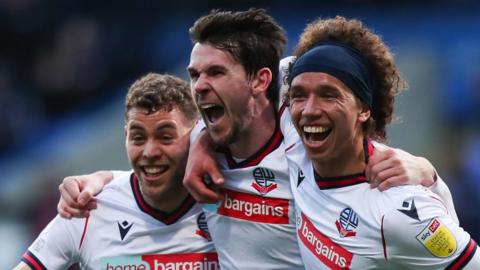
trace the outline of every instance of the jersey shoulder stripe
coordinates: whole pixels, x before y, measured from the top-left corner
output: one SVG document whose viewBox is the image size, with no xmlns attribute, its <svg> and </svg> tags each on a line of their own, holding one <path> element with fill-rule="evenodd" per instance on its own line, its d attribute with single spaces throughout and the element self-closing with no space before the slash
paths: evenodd
<svg viewBox="0 0 480 270">
<path fill-rule="evenodd" d="M 463 251 L 458 257 L 458 258 L 453 261 L 446 269 L 448 270 L 452 270 L 463 269 L 463 268 L 472 258 L 477 250 L 477 246 L 476 242 L 472 239 L 471 238 L 469 243 Z"/>
<path fill-rule="evenodd" d="M 28 266 L 34 270 L 47 270 L 47 269 L 42 263 L 34 254 L 29 251 L 25 252 L 21 260 L 22 261 L 28 265 Z"/>
</svg>

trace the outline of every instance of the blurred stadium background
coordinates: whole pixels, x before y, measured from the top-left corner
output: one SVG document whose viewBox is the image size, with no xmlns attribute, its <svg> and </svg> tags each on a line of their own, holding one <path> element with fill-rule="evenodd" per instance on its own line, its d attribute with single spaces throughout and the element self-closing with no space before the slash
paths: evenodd
<svg viewBox="0 0 480 270">
<path fill-rule="evenodd" d="M 480 2 L 474 0 L 442 1 L 385 1 L 345 0 L 308 2 L 302 1 L 238 1 L 232 5 L 219 0 L 199 1 L 188 0 L 166 1 L 116 1 L 0 0 L 0 28 L 2 40 L 0 44 L 0 171 L 0 269 L 7 269 L 17 264 L 22 253 L 39 232 L 55 214 L 58 195 L 58 185 L 64 176 L 84 173 L 107 168 L 128 169 L 123 140 L 123 99 L 128 86 L 138 77 L 150 71 L 172 73 L 187 79 L 186 71 L 191 45 L 187 31 L 196 18 L 214 8 L 239 10 L 251 7 L 265 7 L 284 27 L 290 36 L 287 53 L 291 52 L 304 26 L 317 17 L 330 17 L 338 14 L 359 19 L 382 36 L 395 52 L 400 69 L 409 82 L 410 89 L 398 98 L 396 114 L 401 120 L 389 129 L 390 144 L 429 158 L 451 189 L 461 223 L 476 241 L 480 241 L 480 69 Z"/>
</svg>

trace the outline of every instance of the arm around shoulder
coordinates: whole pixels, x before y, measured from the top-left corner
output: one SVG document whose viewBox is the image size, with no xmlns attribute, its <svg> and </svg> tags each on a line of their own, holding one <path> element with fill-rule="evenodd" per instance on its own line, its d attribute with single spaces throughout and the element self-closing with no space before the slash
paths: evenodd
<svg viewBox="0 0 480 270">
<path fill-rule="evenodd" d="M 431 191 L 439 196 L 443 201 L 448 210 L 449 214 L 452 218 L 456 224 L 459 224 L 459 220 L 455 210 L 452 195 L 448 187 L 444 181 L 436 173 L 436 180 L 433 185 L 429 186 L 430 191 Z"/>
<path fill-rule="evenodd" d="M 216 202 L 222 199 L 222 194 L 219 188 L 224 182 L 223 176 L 215 159 L 214 152 L 214 145 L 206 131 L 202 131 L 190 145 L 188 161 L 187 162 L 183 183 L 191 195 L 200 203 L 209 203 Z"/>
<path fill-rule="evenodd" d="M 110 183 L 113 179 L 125 174 L 130 173 L 130 171 L 111 171 L 103 170 L 92 173 L 83 175 L 65 177 L 59 187 L 61 197 L 57 206 L 57 209 L 60 215 L 65 218 L 78 217 L 85 217 L 89 215 L 89 211 L 96 208 L 95 196 L 101 191 L 106 184 Z"/>
</svg>

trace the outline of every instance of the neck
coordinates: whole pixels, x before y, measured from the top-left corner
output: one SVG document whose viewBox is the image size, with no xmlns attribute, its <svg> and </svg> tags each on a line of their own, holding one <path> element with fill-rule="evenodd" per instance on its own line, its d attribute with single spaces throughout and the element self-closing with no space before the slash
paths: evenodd
<svg viewBox="0 0 480 270">
<path fill-rule="evenodd" d="M 350 142 L 344 143 L 342 148 L 336 149 L 337 155 L 329 160 L 314 161 L 313 164 L 315 170 L 320 176 L 325 177 L 335 177 L 355 174 L 359 173 L 364 172 L 366 167 L 364 149 L 363 141 L 363 137 L 359 137 Z"/>
<path fill-rule="evenodd" d="M 148 205 L 156 210 L 166 213 L 172 213 L 181 206 L 184 200 L 188 197 L 188 193 L 185 188 L 182 187 L 177 190 L 173 190 L 166 192 L 162 192 L 161 196 L 150 196 L 142 191 L 142 187 L 140 185 L 140 191 L 143 198 Z"/>
<path fill-rule="evenodd" d="M 253 155 L 260 150 L 263 146 L 267 144 L 275 131 L 276 125 L 276 119 L 274 106 L 267 100 L 262 102 L 257 102 L 254 107 L 251 120 L 248 127 L 243 130 L 236 141 L 228 146 L 231 154 L 235 157 L 240 158 L 247 158 Z"/>
</svg>

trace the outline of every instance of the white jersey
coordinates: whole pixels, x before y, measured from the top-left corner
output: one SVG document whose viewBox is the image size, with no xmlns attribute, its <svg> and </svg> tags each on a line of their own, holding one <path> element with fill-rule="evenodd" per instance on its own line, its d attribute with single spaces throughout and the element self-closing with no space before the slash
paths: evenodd
<svg viewBox="0 0 480 270">
<path fill-rule="evenodd" d="M 166 214 L 158 211 L 148 206 L 141 196 L 137 179 L 133 174 L 127 173 L 108 184 L 97 197 L 98 208 L 90 213 L 90 217 L 68 220 L 58 216 L 49 223 L 23 256 L 22 261 L 29 265 L 32 269 L 66 269 L 72 264 L 78 262 L 82 269 L 159 269 L 202 269 L 207 270 L 219 269 L 218 261 L 214 246 L 210 239 L 204 216 L 200 205 L 195 203 L 192 197 L 188 197 L 174 213 Z"/>
<path fill-rule="evenodd" d="M 461 269 L 474 255 L 477 245 L 464 230 L 455 223 L 441 199 L 429 190 L 419 186 L 401 186 L 381 192 L 377 189 L 371 189 L 363 173 L 343 177 L 323 178 L 315 174 L 311 161 L 307 157 L 301 140 L 295 131 L 285 138 L 287 159 L 289 164 L 291 185 L 296 205 L 297 225 L 297 235 L 303 261 L 308 269 Z M 372 146 L 369 142 L 367 149 L 372 150 Z"/>
<path fill-rule="evenodd" d="M 287 165 L 282 142 L 283 136 L 277 123 L 276 130 L 269 142 L 253 156 L 239 163 L 226 151 L 216 153 L 216 159 L 226 180 L 224 186 L 225 200 L 217 204 L 205 204 L 204 209 L 209 229 L 217 250 L 222 269 L 304 269 L 297 243 L 295 231 L 295 219 Z"/>
</svg>

